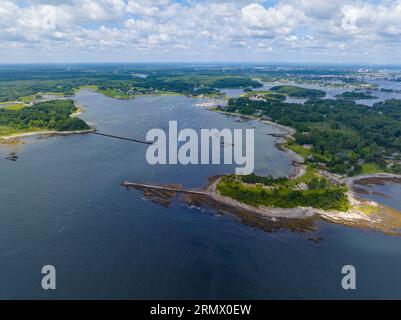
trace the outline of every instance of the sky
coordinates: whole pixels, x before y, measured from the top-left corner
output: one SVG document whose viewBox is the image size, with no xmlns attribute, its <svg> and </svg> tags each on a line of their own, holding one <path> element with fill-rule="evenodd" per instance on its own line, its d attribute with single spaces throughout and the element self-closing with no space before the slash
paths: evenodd
<svg viewBox="0 0 401 320">
<path fill-rule="evenodd" d="M 327 63 L 401 64 L 401 0 L 272 0 L 268 1 L 248 0 L 229 1 L 224 0 L 68 0 L 0 0 L 0 63 L 57 63 L 70 62 L 77 63 L 100 62 L 186 62 Z"/>
</svg>

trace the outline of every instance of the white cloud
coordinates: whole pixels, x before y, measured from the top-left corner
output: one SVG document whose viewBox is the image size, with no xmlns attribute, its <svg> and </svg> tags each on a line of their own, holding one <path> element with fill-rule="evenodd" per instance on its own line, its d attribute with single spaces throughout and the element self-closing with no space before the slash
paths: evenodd
<svg viewBox="0 0 401 320">
<path fill-rule="evenodd" d="M 388 6 L 382 5 L 374 5 L 365 3 L 365 4 L 357 6 L 349 5 L 343 7 L 342 12 L 343 16 L 341 25 L 344 30 L 359 35 L 366 35 L 373 34 L 378 35 L 401 36 L 401 0 L 392 2 Z"/>
<path fill-rule="evenodd" d="M 265 1 L 253 0 L 230 1 L 226 0 L 195 0 L 182 3 L 171 0 L 35 0 L 13 1 L 0 1 L 0 45 L 8 50 L 0 53 L 0 60 L 8 61 L 8 56 L 13 58 L 13 49 L 21 55 L 32 50 L 45 57 L 49 50 L 61 60 L 68 60 L 70 53 L 80 57 L 80 52 L 85 52 L 85 58 L 98 57 L 98 52 L 107 52 L 109 56 L 119 59 L 122 55 L 126 61 L 141 54 L 145 57 L 151 56 L 157 59 L 180 60 L 180 56 L 190 57 L 194 60 L 215 58 L 244 60 L 253 59 L 263 59 L 268 53 L 280 59 L 289 58 L 299 50 L 315 58 L 324 53 L 324 57 L 348 54 L 350 58 L 357 59 L 358 52 L 374 52 L 376 58 L 382 52 L 383 56 L 394 57 L 401 55 L 401 0 L 392 1 L 384 0 L 380 3 L 376 0 L 279 0 L 274 4 L 267 5 Z M 54 10 L 56 21 L 53 29 L 46 22 L 46 8 Z"/>
<path fill-rule="evenodd" d="M 280 34 L 287 34 L 291 32 L 303 18 L 303 13 L 299 11 L 293 6 L 289 4 L 280 4 L 274 7 L 266 8 L 259 4 L 251 4 L 241 9 L 242 16 L 245 23 L 248 28 L 257 32 L 264 31 L 269 35 Z"/>
<path fill-rule="evenodd" d="M 318 19 L 329 19 L 333 17 L 338 13 L 342 3 L 345 1 L 318 0 L 296 0 L 292 1 L 293 5 L 303 11 L 305 16 Z"/>
</svg>

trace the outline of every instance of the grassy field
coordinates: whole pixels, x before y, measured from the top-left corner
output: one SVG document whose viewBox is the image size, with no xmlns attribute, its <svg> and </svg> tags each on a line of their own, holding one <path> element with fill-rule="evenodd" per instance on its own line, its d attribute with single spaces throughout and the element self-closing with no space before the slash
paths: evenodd
<svg viewBox="0 0 401 320">
<path fill-rule="evenodd" d="M 285 144 L 285 147 L 297 153 L 302 156 L 306 161 L 309 156 L 311 156 L 318 157 L 326 160 L 330 160 L 330 155 L 327 154 L 323 155 L 320 153 L 313 151 L 312 148 L 306 148 L 302 145 L 297 144 L 293 142 L 287 142 L 289 143 Z"/>
<path fill-rule="evenodd" d="M 26 107 L 24 104 L 10 104 L 12 105 L 8 105 L 5 107 L 4 108 L 8 110 L 11 110 L 15 111 L 20 110 Z"/>
<path fill-rule="evenodd" d="M 126 93 L 122 92 L 118 90 L 109 88 L 110 89 L 103 90 L 97 89 L 97 92 L 101 93 L 109 97 L 117 99 L 129 99 L 134 97 Z"/>
<path fill-rule="evenodd" d="M 74 93 L 77 93 L 82 90 L 87 89 L 93 90 L 97 91 L 98 90 L 98 86 L 94 85 L 81 85 L 83 86 L 79 86 L 79 87 L 74 89 Z"/>
<path fill-rule="evenodd" d="M 19 99 L 19 101 L 26 103 L 34 102 L 35 98 L 35 95 L 31 95 L 33 96 L 24 96 Z"/>
<path fill-rule="evenodd" d="M 31 128 L 23 129 L 19 129 L 15 127 L 9 126 L 1 126 L 0 124 L 0 137 L 9 136 L 11 135 L 24 133 L 40 131 L 44 129 Z"/>
<path fill-rule="evenodd" d="M 379 167 L 376 163 L 364 163 L 362 166 L 362 174 L 373 174 L 383 172 L 383 169 Z"/>
</svg>

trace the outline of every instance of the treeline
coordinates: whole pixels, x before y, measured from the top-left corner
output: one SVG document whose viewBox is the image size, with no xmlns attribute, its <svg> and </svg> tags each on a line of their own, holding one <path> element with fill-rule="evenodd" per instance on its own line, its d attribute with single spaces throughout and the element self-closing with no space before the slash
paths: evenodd
<svg viewBox="0 0 401 320">
<path fill-rule="evenodd" d="M 30 80 L 6 82 L 0 82 L 0 102 L 9 101 L 14 101 L 19 100 L 22 98 L 34 95 L 40 92 L 47 93 L 45 92 L 53 93 L 57 93 L 65 95 L 74 95 L 74 89 L 81 86 L 94 84 L 96 81 L 88 79 L 66 79 L 57 81 L 56 80 L 36 81 Z"/>
<path fill-rule="evenodd" d="M 224 78 L 212 80 L 207 83 L 210 87 L 219 88 L 247 88 L 245 87 L 252 88 L 258 88 L 263 86 L 263 84 L 258 81 L 254 80 L 244 77 L 224 77 Z"/>
<path fill-rule="evenodd" d="M 270 185 L 283 183 L 288 181 L 288 177 L 283 177 L 275 178 L 270 175 L 268 176 L 258 176 L 254 173 L 250 173 L 252 174 L 240 176 L 241 180 L 246 183 L 254 184 L 259 183 L 266 185 Z"/>
<path fill-rule="evenodd" d="M 274 86 L 269 90 L 274 91 L 278 93 L 287 95 L 291 97 L 298 98 L 321 98 L 326 96 L 326 92 L 325 92 L 321 90 L 313 89 L 309 89 L 296 86 L 283 85 L 279 86 Z"/>
<path fill-rule="evenodd" d="M 356 91 L 350 91 L 348 92 L 344 92 L 341 94 L 336 95 L 336 98 L 341 99 L 362 100 L 360 99 L 378 99 L 378 97 L 372 95 L 364 92 Z"/>
<path fill-rule="evenodd" d="M 0 74 L 0 102 L 17 100 L 43 92 L 58 93 L 68 95 L 74 94 L 74 90 L 82 86 L 97 86 L 101 92 L 109 92 L 122 97 L 128 97 L 138 94 L 154 93 L 159 91 L 166 92 L 171 92 L 188 95 L 219 94 L 221 88 L 255 88 L 263 86 L 260 82 L 253 80 L 241 70 L 234 70 L 223 75 L 216 70 L 200 70 L 193 68 L 161 69 L 149 68 L 108 67 L 85 66 L 70 68 L 42 68 L 20 69 L 4 69 L 4 74 Z M 136 76 L 137 72 L 144 72 L 144 76 Z"/>
<path fill-rule="evenodd" d="M 4 126 L 19 129 L 17 130 L 46 129 L 58 131 L 68 131 L 85 130 L 90 129 L 89 125 L 84 121 L 75 117 L 70 117 L 71 114 L 77 111 L 77 109 L 72 100 L 54 100 L 52 101 L 36 103 L 32 107 L 28 107 L 18 110 L 8 110 L 4 108 L 0 108 L 0 126 Z"/>
</svg>

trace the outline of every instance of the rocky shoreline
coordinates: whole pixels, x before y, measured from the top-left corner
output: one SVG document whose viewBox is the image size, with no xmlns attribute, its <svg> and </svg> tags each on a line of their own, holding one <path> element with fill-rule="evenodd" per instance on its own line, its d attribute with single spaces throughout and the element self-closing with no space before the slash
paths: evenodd
<svg viewBox="0 0 401 320">
<path fill-rule="evenodd" d="M 134 188 L 142 191 L 146 197 L 157 203 L 168 206 L 170 205 L 174 197 L 178 197 L 180 201 L 184 202 L 191 206 L 209 207 L 220 212 L 233 215 L 241 219 L 242 222 L 266 230 L 275 230 L 283 228 L 299 231 L 309 230 L 313 230 L 317 219 L 322 219 L 334 223 L 371 230 L 380 231 L 389 234 L 396 235 L 400 235 L 401 223 L 401 216 L 399 212 L 391 208 L 369 201 L 357 199 L 351 189 L 347 194 L 352 207 L 347 212 L 335 211 L 327 211 L 310 207 L 282 208 L 276 208 L 261 206 L 255 207 L 226 196 L 221 195 L 217 190 L 217 186 L 223 176 L 215 176 L 209 178 L 209 183 L 202 189 L 185 189 L 178 185 L 155 185 L 124 182 L 122 185 L 127 188 Z M 371 208 L 365 212 L 362 208 Z"/>
<path fill-rule="evenodd" d="M 345 183 L 349 189 L 347 196 L 352 208 L 345 212 L 337 211 L 327 211 L 310 207 L 284 208 L 253 207 L 231 198 L 220 195 L 217 190 L 217 185 L 221 179 L 212 179 L 212 182 L 205 188 L 210 192 L 213 199 L 221 204 L 254 213 L 265 217 L 299 219 L 314 217 L 319 217 L 330 222 L 382 231 L 391 234 L 400 234 L 401 226 L 401 213 L 394 209 L 372 201 L 361 199 L 355 195 L 355 184 L 360 184 L 366 182 L 382 182 L 391 181 L 401 183 L 401 175 L 382 173 L 368 175 L 364 175 L 348 178 L 335 176 L 328 172 L 324 171 L 323 174 L 331 179 L 341 183 Z M 295 179 L 305 174 L 306 168 L 302 156 L 284 146 L 290 139 L 294 139 L 295 129 L 277 124 L 273 122 L 260 119 L 256 117 L 215 110 L 220 113 L 258 121 L 275 126 L 285 131 L 283 134 L 271 134 L 277 138 L 276 147 L 285 152 L 292 161 L 294 168 L 293 173 L 288 178 Z"/>
<path fill-rule="evenodd" d="M 351 188 L 347 194 L 351 207 L 348 211 L 343 212 L 334 210 L 330 211 L 308 207 L 284 208 L 272 208 L 263 206 L 255 207 L 242 203 L 234 199 L 220 195 L 217 190 L 217 186 L 220 181 L 220 178 L 212 180 L 205 190 L 209 190 L 214 200 L 226 205 L 239 208 L 270 218 L 289 218 L 296 219 L 312 217 L 318 217 L 331 222 L 383 231 L 387 233 L 396 234 L 400 233 L 394 229 L 401 228 L 401 216 L 394 216 L 396 210 L 377 203 L 372 201 L 364 200 L 357 198 Z M 364 206 L 377 208 L 377 212 L 370 210 L 369 214 L 362 210 Z"/>
<path fill-rule="evenodd" d="M 349 189 L 347 195 L 351 208 L 347 211 L 329 211 L 308 207 L 284 208 L 276 208 L 261 206 L 255 207 L 223 195 L 218 192 L 217 188 L 222 176 L 210 177 L 207 186 L 202 189 L 186 189 L 179 186 L 167 186 L 132 183 L 125 182 L 124 186 L 128 188 L 132 187 L 143 191 L 145 196 L 164 205 L 170 205 L 172 197 L 179 195 L 182 200 L 192 206 L 207 206 L 219 211 L 239 217 L 243 222 L 267 230 L 276 230 L 282 228 L 287 228 L 299 231 L 314 229 L 314 220 L 320 219 L 339 224 L 384 232 L 389 234 L 400 235 L 401 225 L 401 214 L 396 210 L 375 202 L 357 198 L 353 185 L 366 179 L 398 179 L 401 183 L 401 175 L 383 174 L 368 175 L 349 178 L 339 177 L 323 170 L 320 174 L 337 183 L 346 183 Z M 294 170 L 289 179 L 295 179 L 306 173 L 306 166 L 302 157 L 294 151 L 285 148 L 288 139 L 292 139 L 295 132 L 293 128 L 286 127 L 251 116 L 247 116 L 215 110 L 220 113 L 255 120 L 278 127 L 286 132 L 274 135 L 277 139 L 276 146 L 286 153 L 293 162 Z"/>
<path fill-rule="evenodd" d="M 356 184 L 378 184 L 391 181 L 392 182 L 401 183 L 401 175 L 397 174 L 385 173 L 375 173 L 377 174 L 372 174 L 362 175 L 351 177 L 344 179 L 345 183 L 349 186 L 353 186 Z"/>
</svg>

